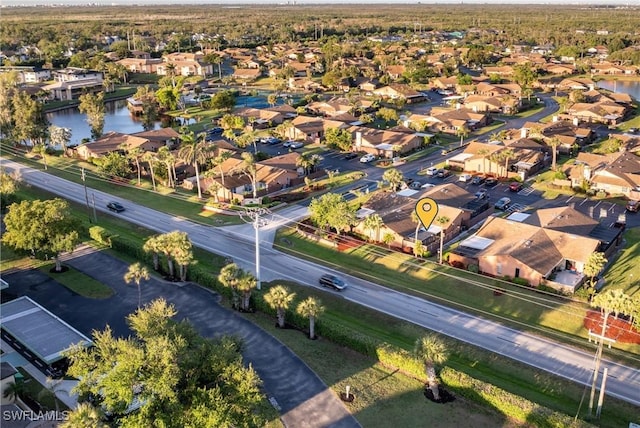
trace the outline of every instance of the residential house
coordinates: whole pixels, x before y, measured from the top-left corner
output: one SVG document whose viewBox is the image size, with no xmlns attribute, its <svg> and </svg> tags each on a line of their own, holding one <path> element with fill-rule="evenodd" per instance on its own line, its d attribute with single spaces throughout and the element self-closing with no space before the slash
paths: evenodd
<svg viewBox="0 0 640 428">
<path fill-rule="evenodd" d="M 485 81 L 481 81 L 476 84 L 475 94 L 479 95 L 493 97 L 508 95 L 511 95 L 515 97 L 520 97 L 522 93 L 522 89 L 521 86 L 515 83 L 497 84 L 493 84 Z"/>
<path fill-rule="evenodd" d="M 613 195 L 622 195 L 628 197 L 640 190 L 640 157 L 627 151 L 623 151 L 605 155 L 589 153 L 579 153 L 574 163 L 564 171 L 574 187 L 582 187 L 586 184 L 591 189 Z"/>
<path fill-rule="evenodd" d="M 404 84 L 390 84 L 390 85 L 374 89 L 372 94 L 379 96 L 383 98 L 396 99 L 404 99 L 408 103 L 414 103 L 423 101 L 427 98 L 422 93 L 417 91 L 413 89 L 409 86 Z"/>
<path fill-rule="evenodd" d="M 517 176 L 523 179 L 535 173 L 544 167 L 545 156 L 542 146 L 534 141 L 525 138 L 500 142 L 483 143 L 474 141 L 465 147 L 464 151 L 448 159 L 447 163 L 452 169 L 472 173 L 501 177 L 512 177 Z M 501 155 L 507 150 L 511 150 L 511 155 L 508 159 Z"/>
<path fill-rule="evenodd" d="M 425 120 L 428 130 L 435 133 L 440 132 L 451 134 L 456 134 L 460 128 L 466 127 L 469 131 L 486 126 L 492 122 L 490 115 L 484 112 L 478 112 L 462 107 L 454 109 L 438 107 L 433 107 L 430 112 L 429 117 Z"/>
<path fill-rule="evenodd" d="M 309 103 L 306 107 L 308 111 L 312 114 L 328 117 L 336 116 L 345 113 L 349 113 L 353 111 L 356 106 L 346 98 L 342 97 L 335 97 L 327 101 L 317 101 Z"/>
<path fill-rule="evenodd" d="M 109 132 L 92 142 L 80 145 L 75 148 L 77 155 L 82 159 L 87 160 L 104 156 L 112 152 L 124 152 L 126 149 L 139 148 L 143 151 L 157 151 L 160 147 L 165 146 L 172 147 L 179 136 L 175 131 L 162 129 L 161 132 L 147 131 L 139 133 L 135 135 L 124 134 L 113 131 Z"/>
<path fill-rule="evenodd" d="M 201 187 L 214 198 L 220 201 L 229 201 L 236 199 L 240 201 L 253 197 L 253 189 L 251 177 L 243 171 L 243 160 L 236 155 L 231 157 L 214 169 L 208 174 L 200 176 Z M 293 152 L 256 162 L 256 183 L 258 196 L 263 196 L 302 182 L 304 172 L 297 164 L 300 153 Z M 196 187 L 196 177 L 190 177 L 183 182 L 183 187 L 189 191 Z M 221 168 L 223 174 L 218 173 Z"/>
<path fill-rule="evenodd" d="M 479 200 L 461 187 L 450 183 L 437 186 L 427 191 L 420 191 L 408 189 L 395 193 L 387 192 L 377 192 L 369 199 L 357 213 L 358 218 L 363 218 L 374 213 L 379 214 L 383 221 L 383 225 L 379 231 L 366 230 L 364 221 L 356 225 L 354 230 L 374 241 L 380 242 L 385 235 L 389 233 L 393 236 L 392 246 L 401 248 L 407 252 L 412 252 L 417 238 L 431 253 L 435 253 L 439 250 L 440 238 L 440 232 L 444 233 L 443 241 L 447 242 L 459 235 L 461 231 L 465 230 L 488 216 L 491 211 L 487 200 Z M 417 201 L 424 197 L 429 197 L 438 203 L 438 216 L 449 220 L 443 224 L 435 222 L 427 229 L 413 221 L 412 217 Z"/>
<path fill-rule="evenodd" d="M 405 66 L 403 65 L 391 65 L 386 67 L 385 72 L 390 78 L 394 80 L 398 80 L 402 76 L 405 71 Z"/>
<path fill-rule="evenodd" d="M 500 97 L 496 96 L 470 95 L 463 100 L 463 106 L 475 112 L 501 113 L 508 114 L 512 114 L 517 112 L 517 108 L 519 104 L 518 100 L 508 95 Z"/>
<path fill-rule="evenodd" d="M 576 74 L 577 70 L 574 64 L 560 63 L 548 63 L 543 69 L 546 73 L 560 76 L 567 75 Z"/>
<path fill-rule="evenodd" d="M 576 103 L 570 106 L 566 111 L 569 116 L 588 123 L 601 123 L 609 125 L 616 125 L 624 120 L 624 119 L 629 112 L 629 107 L 613 102 L 602 101 L 595 103 Z"/>
<path fill-rule="evenodd" d="M 43 86 L 41 89 L 48 93 L 48 98 L 51 100 L 57 100 L 61 101 L 68 100 L 75 100 L 84 94 L 91 93 L 96 94 L 100 92 L 104 92 L 105 88 L 102 80 L 92 79 L 86 79 L 82 80 L 64 81 L 59 81 Z"/>
<path fill-rule="evenodd" d="M 51 79 L 51 70 L 47 69 L 43 69 L 33 66 L 0 66 L 0 74 L 12 72 L 16 72 L 18 77 L 18 83 L 23 83 L 27 84 L 34 83 L 39 83 L 47 81 Z"/>
<path fill-rule="evenodd" d="M 605 227 L 590 217 L 570 207 L 539 209 L 532 213 L 515 213 L 506 218 L 490 216 L 473 236 L 461 242 L 450 256 L 449 263 L 458 263 L 463 266 L 476 265 L 481 273 L 497 277 L 521 278 L 534 287 L 541 285 L 551 286 L 563 292 L 572 293 L 579 287 L 584 278 L 584 267 L 590 255 L 595 252 L 610 254 L 620 242 L 622 229 Z"/>
<path fill-rule="evenodd" d="M 373 154 L 377 156 L 390 159 L 399 154 L 403 154 L 408 153 L 418 148 L 424 143 L 424 137 L 417 134 L 412 130 L 407 128 L 400 130 L 383 130 L 359 126 L 353 126 L 348 129 L 353 134 L 353 150 L 359 152 L 364 152 Z"/>
<path fill-rule="evenodd" d="M 163 60 L 160 58 L 123 58 L 125 59 L 118 60 L 117 63 L 125 67 L 129 73 L 141 73 L 156 74 L 158 71 L 158 66 L 162 64 Z"/>
<path fill-rule="evenodd" d="M 205 77 L 209 75 L 213 74 L 213 65 L 204 62 L 202 53 L 186 53 L 179 52 L 168 54 L 163 56 L 163 62 L 157 65 L 156 73 L 161 76 L 166 76 L 172 73 L 181 76 L 201 76 Z"/>
<path fill-rule="evenodd" d="M 514 72 L 513 67 L 506 65 L 504 66 L 487 66 L 483 68 L 483 73 L 487 76 L 498 76 L 504 78 L 509 78 L 513 76 Z"/>
<path fill-rule="evenodd" d="M 279 125 L 285 121 L 285 115 L 280 112 L 267 109 L 246 108 L 242 108 L 234 111 L 234 115 L 242 117 L 248 125 L 255 129 L 261 129 L 268 128 Z"/>
<path fill-rule="evenodd" d="M 236 68 L 233 73 L 231 77 L 236 80 L 245 82 L 254 81 L 262 76 L 262 70 L 253 68 Z"/>
</svg>

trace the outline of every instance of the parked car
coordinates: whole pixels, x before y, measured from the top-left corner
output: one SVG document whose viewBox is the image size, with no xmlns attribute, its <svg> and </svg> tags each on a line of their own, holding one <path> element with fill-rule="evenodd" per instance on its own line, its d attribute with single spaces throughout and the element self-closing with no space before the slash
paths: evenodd
<svg viewBox="0 0 640 428">
<path fill-rule="evenodd" d="M 374 161 L 376 158 L 376 156 L 372 154 L 364 154 L 360 159 L 360 163 L 368 163 Z"/>
<path fill-rule="evenodd" d="M 480 185 L 484 183 L 486 179 L 487 178 L 481 175 L 475 175 L 471 181 L 471 183 L 474 185 Z"/>
<path fill-rule="evenodd" d="M 125 208 L 120 203 L 113 201 L 109 201 L 106 206 L 110 211 L 118 213 L 125 211 Z"/>
<path fill-rule="evenodd" d="M 449 170 L 445 169 L 439 169 L 436 175 L 439 178 L 445 178 L 451 175 L 451 173 Z"/>
<path fill-rule="evenodd" d="M 358 157 L 358 154 L 355 152 L 351 152 L 347 154 L 344 157 L 345 160 L 350 160 L 354 159 Z"/>
<path fill-rule="evenodd" d="M 330 274 L 325 274 L 320 277 L 319 282 L 320 286 L 332 288 L 338 291 L 341 291 L 347 287 L 347 283 L 341 278 L 337 276 Z"/>
<path fill-rule="evenodd" d="M 519 182 L 512 182 L 509 186 L 509 190 L 512 192 L 518 192 L 523 189 L 523 184 Z"/>
<path fill-rule="evenodd" d="M 298 149 L 303 147 L 305 143 L 297 141 L 293 141 L 289 146 L 289 148 L 294 149 Z"/>
<path fill-rule="evenodd" d="M 422 189 L 432 188 L 430 187 L 435 187 L 435 185 L 431 183 L 426 183 L 421 186 Z"/>
<path fill-rule="evenodd" d="M 488 193 L 486 189 L 481 189 L 475 193 L 475 197 L 478 199 L 484 199 L 486 198 Z"/>
<path fill-rule="evenodd" d="M 291 140 L 288 140 L 283 143 L 283 147 L 288 148 L 295 142 Z"/>
<path fill-rule="evenodd" d="M 634 200 L 629 200 L 626 206 L 626 210 L 630 212 L 638 212 L 640 209 L 640 201 Z"/>
<path fill-rule="evenodd" d="M 282 141 L 279 138 L 275 137 L 265 137 L 267 138 L 262 138 L 261 142 L 264 144 L 273 145 L 277 144 Z"/>
<path fill-rule="evenodd" d="M 462 182 L 468 182 L 472 180 L 472 175 L 470 174 L 468 174 L 464 173 L 466 174 L 461 174 L 459 177 L 459 181 Z"/>
<path fill-rule="evenodd" d="M 418 190 L 422 188 L 422 183 L 418 181 L 414 181 L 410 183 L 408 187 L 411 189 L 416 190 Z"/>
<path fill-rule="evenodd" d="M 485 184 L 486 187 L 494 187 L 498 184 L 498 180 L 496 178 L 490 177 L 486 179 Z"/>
<path fill-rule="evenodd" d="M 430 167 L 426 169 L 426 175 L 431 176 L 433 176 L 437 174 L 438 170 L 438 168 L 434 167 Z"/>
<path fill-rule="evenodd" d="M 504 211 L 508 209 L 510 205 L 511 201 L 511 199 L 507 197 L 501 197 L 493 206 L 497 209 Z"/>
</svg>

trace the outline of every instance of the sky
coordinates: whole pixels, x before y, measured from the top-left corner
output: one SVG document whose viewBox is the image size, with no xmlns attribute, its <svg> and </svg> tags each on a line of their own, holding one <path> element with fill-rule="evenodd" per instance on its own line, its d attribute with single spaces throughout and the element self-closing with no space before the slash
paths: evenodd
<svg viewBox="0 0 640 428">
<path fill-rule="evenodd" d="M 295 0 L 296 4 L 326 4 L 330 3 L 373 4 L 446 4 L 545 4 L 584 5 L 588 4 L 609 5 L 623 5 L 640 6 L 640 0 L 549 0 L 545 1 L 537 0 L 421 0 L 306 0 Z M 181 0 L 58 0 L 1 0 L 3 7 L 7 6 L 66 5 L 86 5 L 90 4 L 103 5 L 178 4 L 221 4 L 232 5 L 255 4 L 276 4 L 293 3 L 293 0 Z"/>
</svg>

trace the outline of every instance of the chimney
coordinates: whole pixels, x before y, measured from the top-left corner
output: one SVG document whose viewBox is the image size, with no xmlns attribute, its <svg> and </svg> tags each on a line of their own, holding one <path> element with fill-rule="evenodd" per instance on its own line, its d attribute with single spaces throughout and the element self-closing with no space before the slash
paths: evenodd
<svg viewBox="0 0 640 428">
<path fill-rule="evenodd" d="M 552 118 L 552 122 L 554 122 L 554 123 L 559 121 L 559 117 L 556 115 L 555 114 Z"/>
<path fill-rule="evenodd" d="M 574 127 L 575 126 L 579 126 L 580 120 L 579 122 L 579 118 L 575 117 L 574 117 L 572 122 L 573 122 Z"/>
<path fill-rule="evenodd" d="M 520 129 L 520 138 L 527 138 L 528 134 L 528 132 L 527 128 L 524 128 L 524 127 Z"/>
<path fill-rule="evenodd" d="M 356 148 L 360 148 L 362 143 L 362 133 L 361 131 L 357 131 L 355 137 L 355 142 Z"/>
</svg>

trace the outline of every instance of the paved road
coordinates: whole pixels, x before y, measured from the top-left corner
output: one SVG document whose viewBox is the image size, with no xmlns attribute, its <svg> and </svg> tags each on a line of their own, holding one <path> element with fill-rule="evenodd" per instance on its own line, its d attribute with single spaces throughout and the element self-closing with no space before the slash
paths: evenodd
<svg viewBox="0 0 640 428">
<path fill-rule="evenodd" d="M 356 428 L 360 426 L 338 398 L 316 375 L 309 367 L 279 341 L 252 323 L 218 304 L 218 296 L 208 290 L 193 284 L 181 286 L 153 277 L 142 285 L 141 290 L 143 304 L 160 297 L 175 305 L 180 319 L 188 319 L 203 336 L 238 335 L 244 340 L 244 359 L 252 365 L 262 379 L 267 393 L 280 408 L 282 419 L 286 427 L 332 427 Z M 90 338 L 93 330 L 103 330 L 108 323 L 117 336 L 129 336 L 131 332 L 124 318 L 137 308 L 138 298 L 137 287 L 126 284 L 123 279 L 128 267 L 126 263 L 109 255 L 84 247 L 64 257 L 65 263 L 111 287 L 116 294 L 105 300 L 88 299 L 71 292 L 38 270 L 20 271 L 3 276 L 11 285 L 10 291 L 17 296 L 28 295 Z"/>
<path fill-rule="evenodd" d="M 340 294 L 343 298 L 372 308 L 512 358 L 551 373 L 588 385 L 593 363 L 593 356 L 577 349 L 526 333 L 520 332 L 493 322 L 379 286 L 363 279 L 347 277 L 352 286 Z M 219 254 L 230 255 L 245 268 L 254 269 L 255 246 L 250 227 L 220 228 L 198 225 L 184 219 L 171 216 L 92 190 L 96 195 L 97 206 L 102 210 L 107 200 L 115 199 L 123 203 L 128 209 L 119 215 L 134 223 L 162 232 L 178 229 L 187 232 L 195 245 Z M 289 279 L 306 285 L 317 286 L 317 280 L 328 268 L 274 251 L 270 243 L 261 239 L 262 280 Z M 608 367 L 610 376 L 607 383 L 607 394 L 640 406 L 640 368 L 628 367 L 606 360 L 601 368 Z M 83 187 L 3 159 L 1 164 L 9 170 L 21 169 L 23 179 L 34 185 L 44 187 L 65 197 L 82 203 L 84 199 Z M 265 235 L 278 225 L 273 223 L 265 227 Z"/>
</svg>

